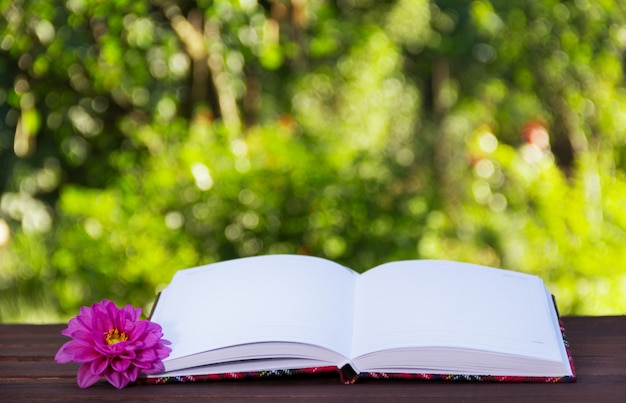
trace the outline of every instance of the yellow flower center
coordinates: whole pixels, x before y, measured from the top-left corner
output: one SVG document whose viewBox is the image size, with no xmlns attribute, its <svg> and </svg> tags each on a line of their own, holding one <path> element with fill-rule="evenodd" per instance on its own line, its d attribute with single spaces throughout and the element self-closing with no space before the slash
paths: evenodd
<svg viewBox="0 0 626 403">
<path fill-rule="evenodd" d="M 128 340 L 128 336 L 123 332 L 121 332 L 117 329 L 110 329 L 106 335 L 105 337 L 108 344 L 111 345 L 124 341 Z"/>
</svg>

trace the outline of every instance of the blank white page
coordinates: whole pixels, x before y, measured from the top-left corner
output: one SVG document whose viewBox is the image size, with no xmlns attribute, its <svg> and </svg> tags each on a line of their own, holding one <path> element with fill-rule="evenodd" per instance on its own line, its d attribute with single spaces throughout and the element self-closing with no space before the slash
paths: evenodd
<svg viewBox="0 0 626 403">
<path fill-rule="evenodd" d="M 297 255 L 273 255 L 239 259 L 179 271 L 162 293 L 153 314 L 152 319 L 164 328 L 164 338 L 172 342 L 173 351 L 168 360 L 194 353 L 241 344 L 279 341 L 315 344 L 335 351 L 347 357 L 350 351 L 355 281 L 358 275 L 347 268 L 323 259 Z"/>
<path fill-rule="evenodd" d="M 548 301 L 545 287 L 538 277 L 520 273 L 455 262 L 425 260 L 389 263 L 370 270 L 359 277 L 356 290 L 353 358 L 379 350 L 416 347 L 446 347 L 484 350 L 560 360 L 561 356 L 550 313 L 552 301 Z"/>
</svg>

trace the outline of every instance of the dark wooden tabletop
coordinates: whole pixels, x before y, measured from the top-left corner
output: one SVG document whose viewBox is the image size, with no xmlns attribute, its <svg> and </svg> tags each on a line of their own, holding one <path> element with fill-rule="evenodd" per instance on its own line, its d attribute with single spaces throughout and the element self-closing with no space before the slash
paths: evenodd
<svg viewBox="0 0 626 403">
<path fill-rule="evenodd" d="M 413 381 L 389 380 L 366 380 L 353 385 L 344 385 L 334 376 L 283 377 L 199 383 L 156 385 L 131 385 L 119 391 L 104 380 L 87 389 L 80 389 L 76 383 L 76 373 L 78 366 L 73 363 L 62 365 L 54 363 L 53 357 L 60 346 L 69 339 L 59 333 L 66 325 L 0 325 L 0 401 L 62 401 L 79 400 L 140 401 L 203 400 L 207 398 L 222 400 L 241 400 L 251 398 L 269 401 L 317 401 L 321 400 L 340 401 L 448 400 L 481 401 L 570 401 L 598 402 L 615 401 L 626 402 L 626 316 L 609 317 L 564 317 L 563 321 L 570 344 L 578 378 L 575 384 L 532 384 Z"/>
</svg>

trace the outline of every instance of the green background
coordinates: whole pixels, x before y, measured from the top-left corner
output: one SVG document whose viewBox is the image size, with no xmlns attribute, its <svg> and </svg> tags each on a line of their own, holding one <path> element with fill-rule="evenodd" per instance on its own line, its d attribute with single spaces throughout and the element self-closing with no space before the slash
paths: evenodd
<svg viewBox="0 0 626 403">
<path fill-rule="evenodd" d="M 147 308 L 176 270 L 226 259 L 270 253 L 299 253 L 326 257 L 360 271 L 391 260 L 427 258 L 459 260 L 537 274 L 556 297 L 562 314 L 608 315 L 626 313 L 626 89 L 624 81 L 626 45 L 626 7 L 623 1 L 599 0 L 388 0 L 169 1 L 165 0 L 0 0 L 0 322 L 56 322 L 75 315 L 79 307 L 104 299 Z"/>
</svg>

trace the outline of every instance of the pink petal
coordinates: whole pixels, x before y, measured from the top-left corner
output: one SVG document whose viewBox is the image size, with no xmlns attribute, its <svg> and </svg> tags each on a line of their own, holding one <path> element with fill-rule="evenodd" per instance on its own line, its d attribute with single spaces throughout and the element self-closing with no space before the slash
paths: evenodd
<svg viewBox="0 0 626 403">
<path fill-rule="evenodd" d="M 144 371 L 149 369 L 153 367 L 153 363 L 149 361 L 135 361 L 134 364 L 136 367 Z"/>
<path fill-rule="evenodd" d="M 136 355 L 135 351 L 131 350 L 121 352 L 118 356 L 118 358 L 123 359 L 129 360 L 133 360 L 136 359 Z"/>
<path fill-rule="evenodd" d="M 54 359 L 58 363 L 62 364 L 67 363 L 73 360 L 74 354 L 76 350 L 76 343 L 73 341 L 68 341 L 62 346 L 56 354 Z"/>
<path fill-rule="evenodd" d="M 115 327 L 115 312 L 117 309 L 115 305 L 110 301 L 104 300 L 99 304 L 94 304 L 93 307 L 94 311 L 93 314 L 92 327 L 99 330 L 106 331 L 111 328 Z"/>
<path fill-rule="evenodd" d="M 152 362 L 148 368 L 142 368 L 142 372 L 149 374 L 157 372 L 162 372 L 164 369 L 164 365 L 159 361 L 157 362 Z"/>
<path fill-rule="evenodd" d="M 109 313 L 108 311 L 108 316 L 112 323 L 111 327 L 118 328 L 120 327 L 120 322 L 124 323 L 123 322 L 123 316 L 121 312 L 122 311 L 110 311 Z"/>
<path fill-rule="evenodd" d="M 136 308 L 134 312 L 134 320 L 138 320 L 140 317 L 142 312 L 142 308 Z"/>
<path fill-rule="evenodd" d="M 149 362 L 154 361 L 158 359 L 156 352 L 154 349 L 146 349 L 138 352 L 137 356 L 137 360 L 138 360 L 142 362 Z"/>
<path fill-rule="evenodd" d="M 83 316 L 88 317 L 92 315 L 93 311 L 92 307 L 82 306 L 79 310 L 79 316 Z"/>
<path fill-rule="evenodd" d="M 91 347 L 86 347 L 78 343 L 74 339 L 64 344 L 59 350 L 55 356 L 55 361 L 59 363 L 66 363 L 70 361 L 81 362 L 87 362 L 91 361 L 99 356 Z"/>
<path fill-rule="evenodd" d="M 127 359 L 112 359 L 111 362 L 111 366 L 115 371 L 120 372 L 125 372 L 129 367 L 131 363 L 131 361 Z"/>
<path fill-rule="evenodd" d="M 90 349 L 83 349 L 78 353 L 74 355 L 73 361 L 77 363 L 88 363 L 98 359 L 102 356 L 95 351 Z"/>
<path fill-rule="evenodd" d="M 85 307 L 81 307 L 79 314 L 68 322 L 68 330 L 78 330 L 76 329 L 88 331 L 91 329 L 92 312 L 91 308 Z"/>
<path fill-rule="evenodd" d="M 132 337 L 133 338 L 135 339 L 141 337 L 146 331 L 149 327 L 149 322 L 144 320 L 139 320 L 141 321 L 134 322 L 134 323 L 131 329 L 127 329 Z"/>
<path fill-rule="evenodd" d="M 124 332 L 131 338 L 133 338 L 129 335 L 135 332 L 136 324 L 138 322 L 133 321 L 128 318 L 125 318 L 121 327 Z"/>
<path fill-rule="evenodd" d="M 124 387 L 129 383 L 129 379 L 122 374 L 114 371 L 108 371 L 106 375 L 105 375 L 107 380 L 114 386 L 118 389 L 122 389 Z"/>
<path fill-rule="evenodd" d="M 106 357 L 102 356 L 98 356 L 97 359 L 93 360 L 91 363 L 91 372 L 98 375 L 99 376 L 103 376 L 103 375 L 109 364 L 109 360 Z"/>
<path fill-rule="evenodd" d="M 145 321 L 147 322 L 149 327 L 148 330 L 151 333 L 159 334 L 161 336 L 163 335 L 161 326 L 154 322 L 149 321 Z"/>
<path fill-rule="evenodd" d="M 167 348 L 165 349 L 160 349 L 156 350 L 158 359 L 160 361 L 166 358 L 170 355 L 171 351 L 171 349 Z"/>
<path fill-rule="evenodd" d="M 77 383 L 80 388 L 86 388 L 92 385 L 100 379 L 100 376 L 93 374 L 90 370 L 90 364 L 83 364 L 79 369 L 77 375 Z"/>
<path fill-rule="evenodd" d="M 132 305 L 128 304 L 122 310 L 125 314 L 128 319 L 132 321 L 137 321 L 140 316 L 142 309 L 140 308 L 134 308 Z"/>
<path fill-rule="evenodd" d="M 103 343 L 96 343 L 93 347 L 95 351 L 102 355 L 111 355 L 111 354 L 115 355 L 115 353 L 111 346 L 107 344 Z"/>
<path fill-rule="evenodd" d="M 110 345 L 103 345 L 103 349 L 108 355 L 113 356 L 134 357 L 134 353 L 130 348 L 129 344 L 126 340 L 118 343 Z"/>
<path fill-rule="evenodd" d="M 139 374 L 139 368 L 133 366 L 128 370 L 126 372 L 126 376 L 129 380 L 130 382 L 134 382 L 137 378 Z"/>
<path fill-rule="evenodd" d="M 157 356 L 157 359 L 160 360 L 167 358 L 170 354 L 171 352 L 171 348 L 163 344 L 160 344 L 156 346 L 154 350 Z M 170 344 L 170 342 L 166 340 L 161 340 L 168 343 L 166 344 Z"/>
<path fill-rule="evenodd" d="M 147 333 L 144 338 L 143 341 L 145 347 L 152 347 L 159 342 L 161 337 L 159 334 L 153 333 Z"/>
<path fill-rule="evenodd" d="M 91 327 L 95 330 L 105 331 L 112 327 L 112 323 L 108 315 L 107 311 L 102 308 L 103 307 L 99 307 L 94 310 L 92 317 L 92 325 Z"/>
<path fill-rule="evenodd" d="M 82 330 L 77 330 L 72 332 L 69 336 L 73 338 L 76 342 L 83 345 L 88 346 L 92 345 L 94 340 L 94 334 L 93 332 L 89 332 Z"/>
<path fill-rule="evenodd" d="M 87 330 L 91 329 L 92 317 L 92 312 L 90 308 L 85 309 L 87 310 L 81 310 L 80 314 L 68 323 L 69 326 L 73 326 L 81 328 Z"/>
<path fill-rule="evenodd" d="M 86 308 L 86 309 L 80 311 L 79 315 L 76 316 L 76 321 L 80 326 L 89 327 L 93 314 L 92 310 L 90 308 Z"/>
</svg>

